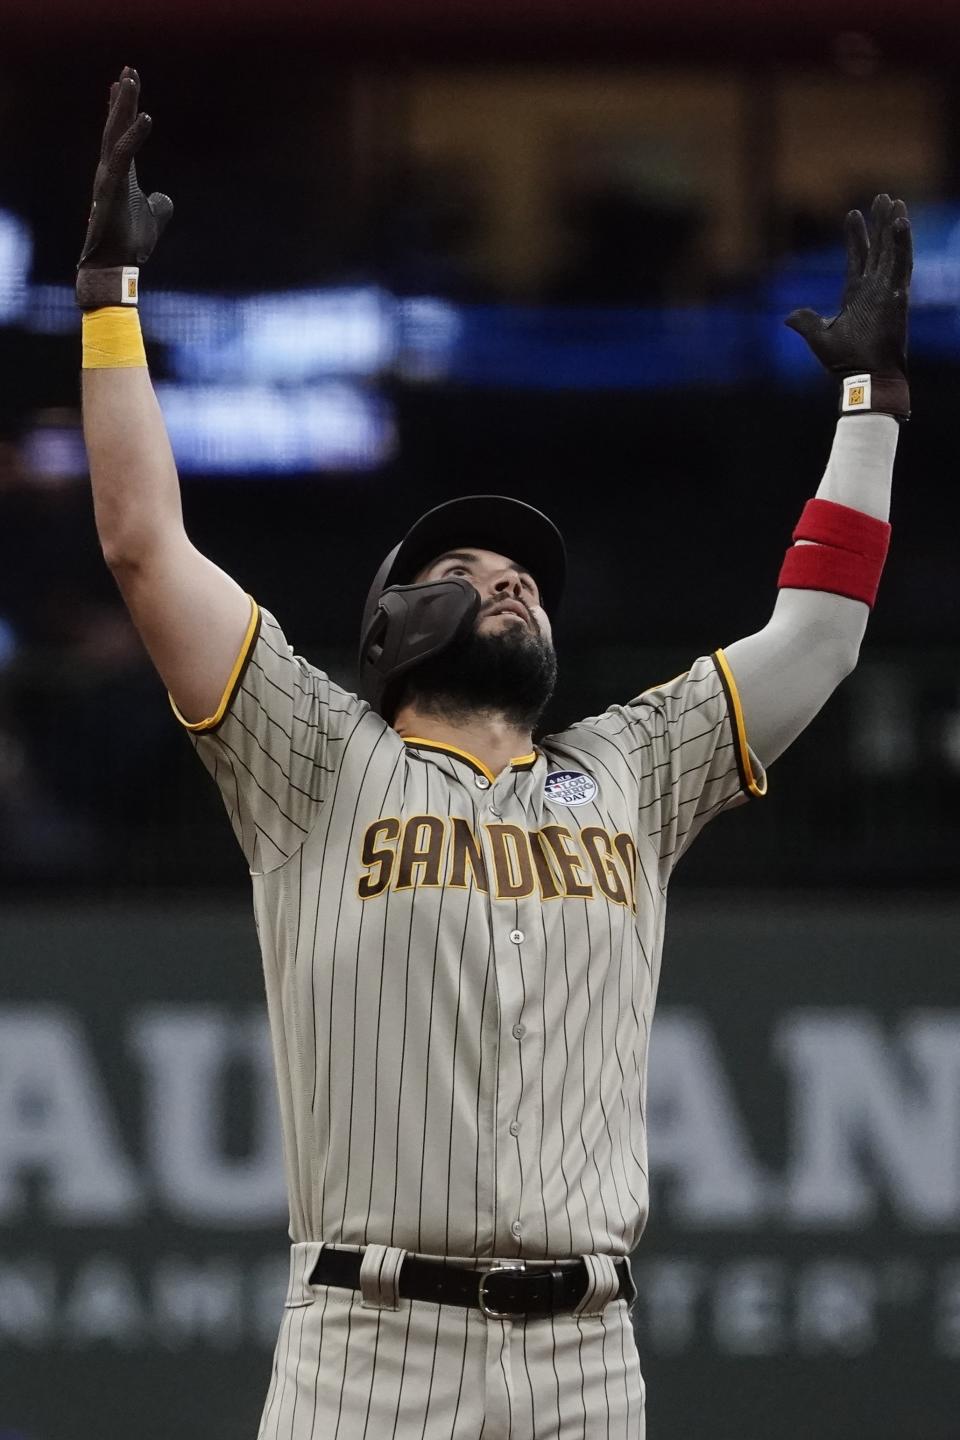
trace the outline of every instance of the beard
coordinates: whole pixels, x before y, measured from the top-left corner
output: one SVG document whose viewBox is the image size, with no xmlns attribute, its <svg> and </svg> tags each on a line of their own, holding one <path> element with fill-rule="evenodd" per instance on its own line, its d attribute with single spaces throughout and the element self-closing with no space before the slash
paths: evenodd
<svg viewBox="0 0 960 1440">
<path fill-rule="evenodd" d="M 557 673 L 556 655 L 550 639 L 523 626 L 512 625 L 496 633 L 479 633 L 475 628 L 467 638 L 421 663 L 407 678 L 402 701 L 414 703 L 420 711 L 460 723 L 478 716 L 498 715 L 519 729 L 533 729 L 554 691 Z"/>
</svg>

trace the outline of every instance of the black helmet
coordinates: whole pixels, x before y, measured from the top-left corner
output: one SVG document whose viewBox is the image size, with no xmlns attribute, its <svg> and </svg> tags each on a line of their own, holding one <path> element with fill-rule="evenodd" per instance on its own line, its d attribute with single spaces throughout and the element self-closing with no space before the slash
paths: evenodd
<svg viewBox="0 0 960 1440">
<path fill-rule="evenodd" d="M 561 598 L 566 568 L 565 544 L 557 528 L 541 511 L 509 497 L 485 495 L 464 497 L 444 503 L 423 515 L 382 563 L 368 595 L 361 630 L 358 694 L 386 719 L 391 720 L 398 682 L 415 666 L 468 635 L 481 603 L 474 585 L 460 578 L 412 583 L 418 572 L 446 550 L 471 545 L 505 554 L 525 568 L 537 582 L 543 608 L 554 616 Z"/>
</svg>

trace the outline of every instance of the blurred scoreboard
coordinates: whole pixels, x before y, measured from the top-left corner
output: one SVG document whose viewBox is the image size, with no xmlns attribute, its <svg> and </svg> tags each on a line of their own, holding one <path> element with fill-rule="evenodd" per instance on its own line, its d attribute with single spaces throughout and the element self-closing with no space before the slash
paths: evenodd
<svg viewBox="0 0 960 1440">
<path fill-rule="evenodd" d="M 805 346 L 782 323 L 783 316 L 802 303 L 832 314 L 838 305 L 844 261 L 839 249 L 790 258 L 736 301 L 681 307 L 577 307 L 455 303 L 437 295 L 396 296 L 372 285 L 229 296 L 146 291 L 141 310 L 160 399 L 181 471 L 225 475 L 369 471 L 387 463 L 397 451 L 397 428 L 389 389 L 398 385 L 582 391 L 679 389 L 744 386 L 763 380 L 789 386 L 817 382 L 820 370 Z M 960 365 L 960 206 L 920 206 L 914 220 L 917 254 L 911 320 L 911 354 Z M 24 222 L 0 209 L 0 325 L 39 335 L 74 335 L 78 325 L 71 286 L 31 283 L 31 236 Z M 85 473 L 79 430 L 61 419 L 27 431 L 25 443 L 33 473 Z"/>
</svg>

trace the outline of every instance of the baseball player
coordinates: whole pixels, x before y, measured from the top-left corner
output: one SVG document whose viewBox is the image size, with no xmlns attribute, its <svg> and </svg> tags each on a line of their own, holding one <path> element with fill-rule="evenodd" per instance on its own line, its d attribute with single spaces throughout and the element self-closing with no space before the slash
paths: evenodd
<svg viewBox="0 0 960 1440">
<path fill-rule="evenodd" d="M 83 315 L 84 421 L 100 540 L 133 619 L 203 762 L 218 785 L 251 872 L 277 1075 L 290 1206 L 291 1265 L 285 1307 L 259 1434 L 262 1439 L 561 1440 L 645 1435 L 645 1392 L 629 1314 L 635 1294 L 628 1261 L 647 1219 L 646 1071 L 669 880 L 677 861 L 710 818 L 767 790 L 766 772 L 854 665 L 887 550 L 890 484 L 899 424 L 910 410 L 904 355 L 911 238 L 904 205 L 885 196 L 847 218 L 848 274 L 841 311 L 831 320 L 799 311 L 788 320 L 841 383 L 841 414 L 826 472 L 793 533 L 771 619 L 759 632 L 697 659 L 685 674 L 534 742 L 556 670 L 551 628 L 564 584 L 565 546 L 554 524 L 536 509 L 497 495 L 457 498 L 419 518 L 379 568 L 363 618 L 356 695 L 294 653 L 275 618 L 192 546 L 184 530 L 176 472 L 146 366 L 136 307 L 138 276 L 173 208 L 165 196 L 141 192 L 132 163 L 151 126 L 138 110 L 139 78 L 127 68 L 113 89 L 77 286 Z"/>
</svg>

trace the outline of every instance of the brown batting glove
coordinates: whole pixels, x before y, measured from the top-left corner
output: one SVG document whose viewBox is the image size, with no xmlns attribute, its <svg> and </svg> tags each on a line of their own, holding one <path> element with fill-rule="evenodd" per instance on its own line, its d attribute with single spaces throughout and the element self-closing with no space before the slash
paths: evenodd
<svg viewBox="0 0 960 1440">
<path fill-rule="evenodd" d="M 853 209 L 846 217 L 847 274 L 840 313 L 827 319 L 810 309 L 795 310 L 784 322 L 804 337 L 823 366 L 842 381 L 841 413 L 887 413 L 902 421 L 910 417 L 910 400 L 906 361 L 908 301 L 913 256 L 910 224 L 904 202 L 881 193 L 872 201 L 868 227 L 861 212 Z"/>
<path fill-rule="evenodd" d="M 85 310 L 123 304 L 137 305 L 139 266 L 149 258 L 173 211 L 172 200 L 158 191 L 147 196 L 139 187 L 134 159 L 153 127 L 150 116 L 139 112 L 140 81 L 136 71 L 125 66 L 118 81 L 111 86 L 109 106 L 94 183 L 92 204 L 84 246 L 78 263 L 77 304 Z"/>
</svg>

